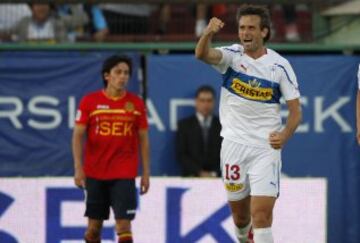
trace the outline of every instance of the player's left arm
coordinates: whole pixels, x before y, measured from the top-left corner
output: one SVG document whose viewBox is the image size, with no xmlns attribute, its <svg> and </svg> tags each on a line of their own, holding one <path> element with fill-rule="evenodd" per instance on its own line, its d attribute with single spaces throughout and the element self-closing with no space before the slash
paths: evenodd
<svg viewBox="0 0 360 243">
<path fill-rule="evenodd" d="M 280 85 L 280 89 L 283 96 L 286 101 L 288 109 L 288 114 L 286 124 L 283 130 L 279 131 L 275 131 L 270 134 L 269 138 L 270 144 L 274 149 L 280 149 L 284 146 L 287 141 L 293 134 L 300 123 L 302 118 L 302 115 L 300 101 L 300 94 L 296 76 L 294 71 L 291 65 L 287 60 L 283 59 L 280 64 L 276 64 L 277 68 L 281 72 Z"/>
<path fill-rule="evenodd" d="M 142 173 L 140 185 L 140 192 L 141 194 L 145 194 L 149 190 L 150 184 L 150 165 L 149 140 L 148 129 L 140 129 L 139 132 L 140 147 L 142 160 Z"/>
<path fill-rule="evenodd" d="M 274 132 L 270 133 L 270 138 L 269 136 L 270 144 L 274 149 L 281 149 L 287 141 L 293 134 L 300 123 L 302 118 L 302 114 L 300 102 L 298 98 L 296 99 L 286 101 L 288 107 L 288 111 L 289 111 L 286 124 L 283 130 L 279 132 Z"/>
</svg>

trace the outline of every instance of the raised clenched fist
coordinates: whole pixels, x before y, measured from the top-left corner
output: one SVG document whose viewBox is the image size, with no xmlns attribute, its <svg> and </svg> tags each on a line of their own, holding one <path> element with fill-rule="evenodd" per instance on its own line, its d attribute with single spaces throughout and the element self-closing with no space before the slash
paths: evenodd
<svg viewBox="0 0 360 243">
<path fill-rule="evenodd" d="M 214 34 L 220 31 L 224 26 L 225 25 L 223 21 L 215 17 L 212 17 L 209 22 L 205 30 L 204 29 L 204 34 Z"/>
</svg>

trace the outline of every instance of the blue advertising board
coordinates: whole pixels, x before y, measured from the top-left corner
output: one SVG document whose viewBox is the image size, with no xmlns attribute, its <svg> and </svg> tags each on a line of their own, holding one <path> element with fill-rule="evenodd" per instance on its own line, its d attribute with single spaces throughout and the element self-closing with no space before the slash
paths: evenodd
<svg viewBox="0 0 360 243">
<path fill-rule="evenodd" d="M 70 140 L 76 108 L 81 97 L 88 92 L 102 88 L 100 72 L 102 61 L 112 53 L 108 52 L 1 52 L 0 57 L 0 176 L 71 176 L 73 172 Z M 328 55 L 286 56 L 295 70 L 302 95 L 303 120 L 297 132 L 283 149 L 283 173 L 291 177 L 325 177 L 328 181 L 328 242 L 360 242 L 360 208 L 358 204 L 360 197 L 360 150 L 355 138 L 355 104 L 357 88 L 357 81 L 356 77 L 360 56 Z M 148 97 L 147 104 L 150 127 L 152 175 L 179 175 L 179 166 L 175 157 L 175 136 L 177 120 L 193 113 L 193 99 L 196 88 L 203 84 L 210 84 L 219 92 L 222 76 L 209 66 L 198 61 L 191 55 L 149 55 L 147 59 L 147 77 Z M 129 87 L 136 91 L 139 85 L 139 78 L 134 74 Z M 136 70 L 140 62 L 140 57 L 136 54 L 130 54 L 134 61 Z M 282 113 L 286 118 L 286 105 L 282 105 Z"/>
<path fill-rule="evenodd" d="M 70 140 L 76 111 L 80 98 L 87 93 L 103 88 L 103 83 L 101 75 L 102 62 L 115 52 L 63 52 L 0 52 L 0 176 L 58 176 L 71 175 L 73 171 Z M 127 54 L 132 58 L 134 65 L 134 72 L 129 83 L 129 89 L 135 92 L 139 92 L 139 79 L 136 71 L 140 62 L 140 56 L 134 53 Z"/>
</svg>

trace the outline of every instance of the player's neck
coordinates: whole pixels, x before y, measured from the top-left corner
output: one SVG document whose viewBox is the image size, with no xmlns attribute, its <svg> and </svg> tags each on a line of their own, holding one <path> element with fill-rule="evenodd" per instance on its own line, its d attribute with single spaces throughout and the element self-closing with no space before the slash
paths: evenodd
<svg viewBox="0 0 360 243">
<path fill-rule="evenodd" d="M 246 54 L 250 57 L 254 59 L 257 59 L 267 54 L 267 50 L 265 46 L 262 46 L 262 47 L 258 49 L 253 51 L 248 51 L 250 50 L 245 51 L 245 55 Z"/>
<path fill-rule="evenodd" d="M 118 90 L 112 89 L 109 87 L 107 87 L 104 91 L 105 96 L 111 99 L 116 99 L 116 100 L 121 98 L 125 96 L 126 92 L 126 90 Z"/>
</svg>

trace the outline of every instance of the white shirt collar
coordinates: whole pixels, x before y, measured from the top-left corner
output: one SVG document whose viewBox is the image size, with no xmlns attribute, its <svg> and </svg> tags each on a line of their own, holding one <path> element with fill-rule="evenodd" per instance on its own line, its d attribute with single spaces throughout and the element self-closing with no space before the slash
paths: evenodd
<svg viewBox="0 0 360 243">
<path fill-rule="evenodd" d="M 201 113 L 197 112 L 196 111 L 196 116 L 201 125 L 204 125 L 204 122 L 205 118 Z M 205 125 L 210 126 L 212 119 L 212 115 L 210 115 L 206 118 L 208 118 L 207 121 L 208 124 Z"/>
</svg>

